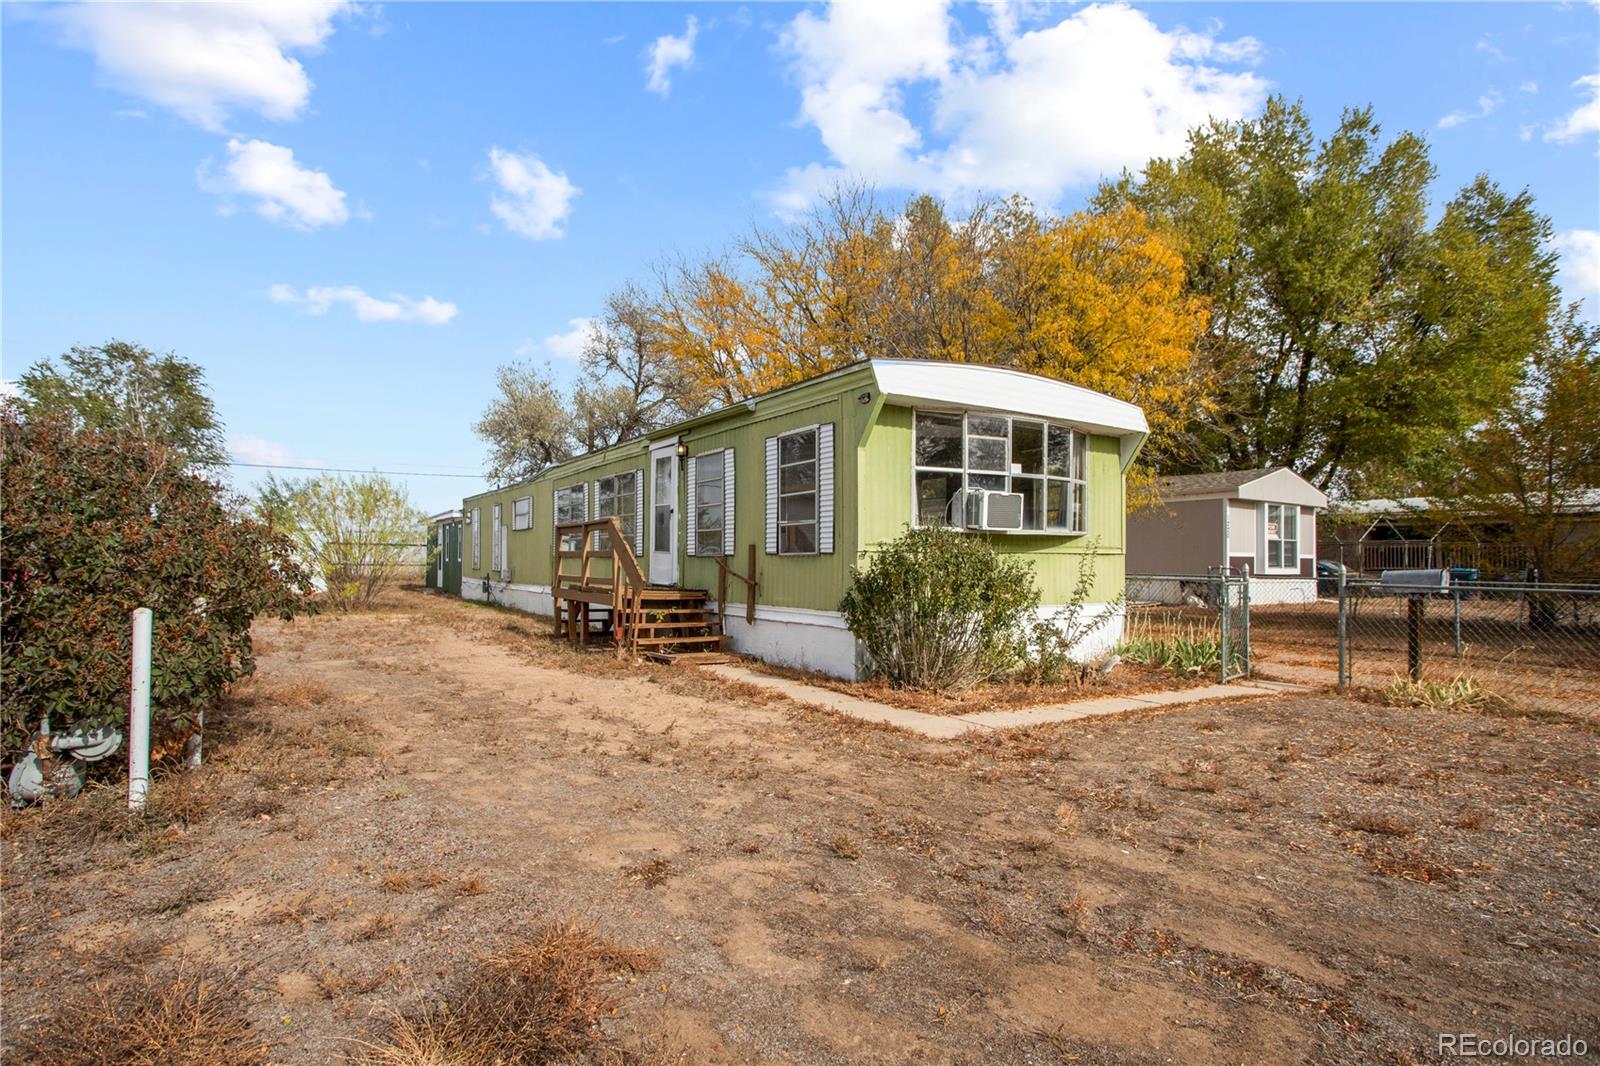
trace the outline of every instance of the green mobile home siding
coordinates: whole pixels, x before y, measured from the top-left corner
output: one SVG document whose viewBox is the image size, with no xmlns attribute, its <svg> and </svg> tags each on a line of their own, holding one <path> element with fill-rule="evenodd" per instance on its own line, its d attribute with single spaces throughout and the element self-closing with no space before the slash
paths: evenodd
<svg viewBox="0 0 1600 1066">
<path fill-rule="evenodd" d="M 1094 559 L 1093 605 L 1111 604 L 1124 587 L 1125 485 L 1122 464 L 1130 459 L 1143 432 L 1143 420 L 1135 408 L 1058 383 L 1041 382 L 1041 388 L 1058 390 L 1044 399 L 1032 396 L 1033 384 L 1004 376 L 1015 372 L 977 367 L 959 372 L 973 377 L 926 376 L 905 361 L 888 360 L 848 368 L 693 419 L 636 440 L 558 465 L 530 480 L 466 499 L 461 594 L 546 613 L 552 610 L 554 492 L 575 485 L 586 486 L 586 518 L 596 517 L 596 480 L 626 471 L 640 475 L 635 552 L 648 580 L 666 581 L 650 573 L 653 491 L 650 448 L 681 444 L 687 460 L 728 449 L 735 456 L 730 567 L 741 575 L 747 571 L 750 545 L 756 548 L 759 612 L 754 627 L 746 623 L 742 609 L 728 613 L 729 636 L 735 649 L 847 676 L 859 667 L 859 652 L 837 612 L 855 566 L 868 565 L 876 548 L 900 535 L 913 519 L 913 422 L 918 406 L 952 411 L 969 402 L 973 409 L 1007 413 L 1006 403 L 1022 404 L 1031 414 L 1076 426 L 1087 434 L 1086 533 L 968 533 L 989 538 L 999 551 L 1029 560 L 1035 570 L 1046 608 L 1070 602 L 1084 558 Z M 766 442 L 789 432 L 824 425 L 833 426 L 833 551 L 814 554 L 768 554 Z M 719 571 L 715 557 L 693 555 L 689 532 L 688 461 L 677 462 L 677 585 L 717 593 Z M 517 498 L 531 497 L 531 525 L 525 530 L 511 529 Z M 498 504 L 505 538 L 503 565 L 495 567 L 493 515 Z M 742 606 L 746 588 L 736 580 L 728 586 L 730 606 Z M 609 560 L 592 560 L 592 576 L 609 576 Z M 1121 633 L 1120 622 L 1104 631 L 1110 641 Z M 942 396 L 927 404 L 909 397 Z"/>
<path fill-rule="evenodd" d="M 1060 604 L 1069 601 L 1077 582 L 1079 562 L 1086 552 L 1096 553 L 1095 582 L 1091 602 L 1109 602 L 1123 590 L 1125 490 L 1117 438 L 1089 435 L 1087 533 L 1080 535 L 1009 533 L 969 535 L 988 536 L 1001 553 L 1025 556 L 1034 563 L 1043 605 Z M 860 457 L 862 493 L 855 501 L 864 560 L 875 547 L 900 535 L 912 521 L 913 408 L 883 405 L 873 423 Z"/>
</svg>

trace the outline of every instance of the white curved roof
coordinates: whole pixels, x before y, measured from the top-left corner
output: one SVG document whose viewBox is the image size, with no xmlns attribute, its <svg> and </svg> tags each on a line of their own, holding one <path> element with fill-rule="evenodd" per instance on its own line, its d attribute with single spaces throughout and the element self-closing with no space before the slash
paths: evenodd
<svg viewBox="0 0 1600 1066">
<path fill-rule="evenodd" d="M 1080 386 L 1008 368 L 927 360 L 873 359 L 869 361 L 884 400 L 901 405 L 936 404 L 962 408 L 1028 415 L 1070 423 L 1088 431 L 1121 438 L 1122 467 L 1127 468 L 1149 430 L 1145 416 L 1138 406 Z"/>
</svg>

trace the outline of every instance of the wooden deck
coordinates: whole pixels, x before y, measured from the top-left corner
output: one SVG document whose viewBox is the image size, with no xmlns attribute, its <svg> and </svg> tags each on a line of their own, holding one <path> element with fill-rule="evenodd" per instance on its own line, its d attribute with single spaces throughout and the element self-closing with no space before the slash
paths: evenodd
<svg viewBox="0 0 1600 1066">
<path fill-rule="evenodd" d="M 555 635 L 576 644 L 611 643 L 620 656 L 643 656 L 659 661 L 731 661 L 723 652 L 726 639 L 720 617 L 710 604 L 709 591 L 648 584 L 616 518 L 559 525 L 555 529 L 555 562 L 552 589 Z M 610 574 L 594 573 L 596 561 L 609 561 Z M 595 547 L 597 533 L 606 534 L 608 549 Z M 577 549 L 562 550 L 563 542 L 577 542 Z"/>
</svg>

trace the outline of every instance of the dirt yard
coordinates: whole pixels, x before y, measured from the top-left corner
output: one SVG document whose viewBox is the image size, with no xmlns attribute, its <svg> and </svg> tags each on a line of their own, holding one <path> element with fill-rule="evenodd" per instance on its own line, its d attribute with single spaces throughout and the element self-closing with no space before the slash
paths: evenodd
<svg viewBox="0 0 1600 1066">
<path fill-rule="evenodd" d="M 214 974 L 261 1062 L 324 1063 L 389 1043 L 396 1021 L 447 1001 L 542 921 L 579 918 L 637 957 L 605 974 L 616 1005 L 599 1016 L 608 1046 L 629 1061 L 707 1063 L 1158 1063 L 1432 1061 L 1438 1031 L 1581 1037 L 1600 1048 L 1600 730 L 1589 721 L 1405 711 L 1320 696 L 1260 697 L 940 743 L 850 722 L 684 669 L 627 665 L 550 644 L 538 620 L 413 592 L 375 613 L 260 626 L 260 674 L 214 719 L 204 770 L 157 779 L 146 819 L 122 819 L 110 788 L 68 806 L 4 817 L 4 1041 L 47 1061 L 82 1061 L 84 1019 L 141 976 L 154 990 L 187 971 Z"/>
</svg>

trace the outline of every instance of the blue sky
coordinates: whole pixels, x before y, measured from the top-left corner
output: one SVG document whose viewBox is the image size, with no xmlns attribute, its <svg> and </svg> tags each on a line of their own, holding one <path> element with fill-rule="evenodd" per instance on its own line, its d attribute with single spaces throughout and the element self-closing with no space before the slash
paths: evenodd
<svg viewBox="0 0 1600 1066">
<path fill-rule="evenodd" d="M 1568 295 L 1600 308 L 1600 9 L 1592 4 L 948 5 L 406 4 L 358 7 L 285 4 L 7 6 L 3 21 L 3 210 L 0 373 L 11 379 L 39 358 L 116 336 L 203 364 L 240 460 L 475 474 L 485 451 L 471 431 L 501 363 L 526 356 L 572 373 L 577 328 L 613 287 L 667 256 L 717 249 L 753 223 L 772 225 L 840 174 L 866 178 L 893 192 L 922 188 L 952 197 L 1024 191 L 1052 209 L 1077 207 L 1102 174 L 1181 147 L 1183 128 L 1204 115 L 1247 116 L 1270 91 L 1303 97 L 1323 132 L 1345 106 L 1372 103 L 1386 129 L 1427 135 L 1443 199 L 1481 170 L 1509 188 L 1529 188 L 1558 231 Z M 417 504 L 438 511 L 481 487 L 474 479 L 408 478 Z"/>
</svg>

